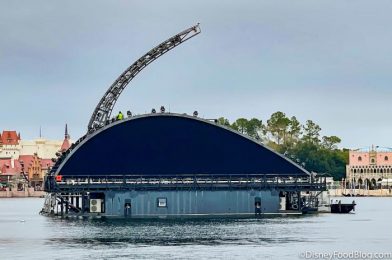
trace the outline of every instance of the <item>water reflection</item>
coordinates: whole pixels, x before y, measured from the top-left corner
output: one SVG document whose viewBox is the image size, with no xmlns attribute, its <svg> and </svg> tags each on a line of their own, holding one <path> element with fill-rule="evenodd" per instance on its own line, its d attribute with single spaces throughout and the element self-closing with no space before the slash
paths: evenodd
<svg viewBox="0 0 392 260">
<path fill-rule="evenodd" d="M 195 245 L 213 246 L 214 245 L 250 245 L 254 244 L 261 245 L 293 243 L 294 242 L 310 242 L 311 240 L 305 236 L 298 236 L 298 232 L 293 232 L 289 229 L 285 230 L 289 220 L 292 224 L 313 223 L 317 221 L 314 217 L 277 217 L 275 218 L 251 219 L 197 219 L 175 220 L 171 219 L 163 220 L 127 220 L 113 219 L 91 220 L 65 220 L 53 219 L 49 221 L 51 227 L 66 230 L 72 228 L 75 234 L 65 234 L 67 237 L 55 237 L 48 240 L 47 244 L 58 245 L 58 244 L 65 245 L 72 247 L 79 245 L 97 246 L 98 245 L 108 245 L 120 247 L 129 244 L 140 246 L 172 246 Z M 277 226 L 281 226 L 281 231 L 277 235 L 275 231 Z M 270 227 L 274 224 L 274 228 Z"/>
</svg>

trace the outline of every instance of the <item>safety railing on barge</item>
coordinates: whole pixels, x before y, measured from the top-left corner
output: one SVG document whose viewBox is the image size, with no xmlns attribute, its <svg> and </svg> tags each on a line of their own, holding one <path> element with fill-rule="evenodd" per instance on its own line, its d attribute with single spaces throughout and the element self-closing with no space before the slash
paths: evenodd
<svg viewBox="0 0 392 260">
<path fill-rule="evenodd" d="M 86 176 L 82 178 L 79 176 L 46 176 L 45 189 L 48 192 L 73 193 L 78 192 L 111 190 L 115 191 L 124 190 L 228 190 L 241 190 L 245 189 L 266 190 L 271 189 L 283 191 L 323 191 L 327 189 L 326 181 L 325 177 L 316 177 L 311 176 L 307 177 L 302 176 L 282 175 L 278 176 L 274 175 L 263 174 L 261 175 L 241 175 L 221 176 L 205 175 L 189 176 L 185 175 L 169 177 L 153 176 L 124 175 L 112 176 Z"/>
</svg>

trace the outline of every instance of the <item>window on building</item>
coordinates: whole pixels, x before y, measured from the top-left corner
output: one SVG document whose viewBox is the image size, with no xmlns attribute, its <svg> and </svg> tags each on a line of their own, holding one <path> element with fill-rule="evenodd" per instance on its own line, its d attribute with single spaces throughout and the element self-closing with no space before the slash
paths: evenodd
<svg viewBox="0 0 392 260">
<path fill-rule="evenodd" d="M 358 158 L 358 161 L 362 161 L 362 157 L 360 155 Z"/>
<path fill-rule="evenodd" d="M 158 198 L 157 201 L 157 207 L 163 208 L 161 207 L 167 207 L 167 198 Z"/>
<path fill-rule="evenodd" d="M 374 163 L 375 161 L 373 157 L 371 160 L 371 163 Z"/>
<path fill-rule="evenodd" d="M 389 157 L 388 159 L 388 156 L 385 156 L 384 159 L 386 161 L 388 161 Z"/>
</svg>

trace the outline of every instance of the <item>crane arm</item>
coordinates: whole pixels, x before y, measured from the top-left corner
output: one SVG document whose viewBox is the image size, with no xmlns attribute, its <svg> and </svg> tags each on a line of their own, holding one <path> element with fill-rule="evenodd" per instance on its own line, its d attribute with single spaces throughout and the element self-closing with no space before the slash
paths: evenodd
<svg viewBox="0 0 392 260">
<path fill-rule="evenodd" d="M 114 82 L 106 92 L 97 105 L 92 115 L 88 125 L 88 133 L 92 132 L 96 129 L 98 129 L 105 125 L 110 119 L 114 106 L 121 93 L 133 78 L 142 70 L 151 63 L 164 54 L 184 42 L 195 36 L 201 32 L 199 24 L 197 24 L 177 34 L 156 46 L 136 61 L 123 72 Z"/>
</svg>

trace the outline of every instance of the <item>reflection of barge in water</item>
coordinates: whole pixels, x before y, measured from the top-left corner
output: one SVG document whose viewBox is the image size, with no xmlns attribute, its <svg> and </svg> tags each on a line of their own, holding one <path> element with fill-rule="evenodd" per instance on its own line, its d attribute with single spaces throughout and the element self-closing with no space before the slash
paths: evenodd
<svg viewBox="0 0 392 260">
<path fill-rule="evenodd" d="M 48 193 L 42 213 L 67 217 L 123 217 L 136 218 L 159 217 L 212 216 L 250 216 L 266 214 L 292 213 L 301 214 L 301 210 L 304 206 L 301 193 L 326 190 L 325 178 L 316 178 L 300 166 L 264 146 L 259 142 L 210 120 L 200 119 L 195 112 L 193 116 L 168 113 L 162 108 L 160 113 L 154 113 L 132 117 L 131 112 L 126 119 L 117 121 L 109 120 L 115 102 L 124 88 L 138 72 L 162 54 L 200 32 L 199 26 L 195 26 L 173 37 L 154 48 L 131 66 L 116 80 L 99 103 L 90 121 L 88 133 L 77 141 L 68 151 L 60 155 L 55 165 L 46 178 L 45 189 Z"/>
</svg>

